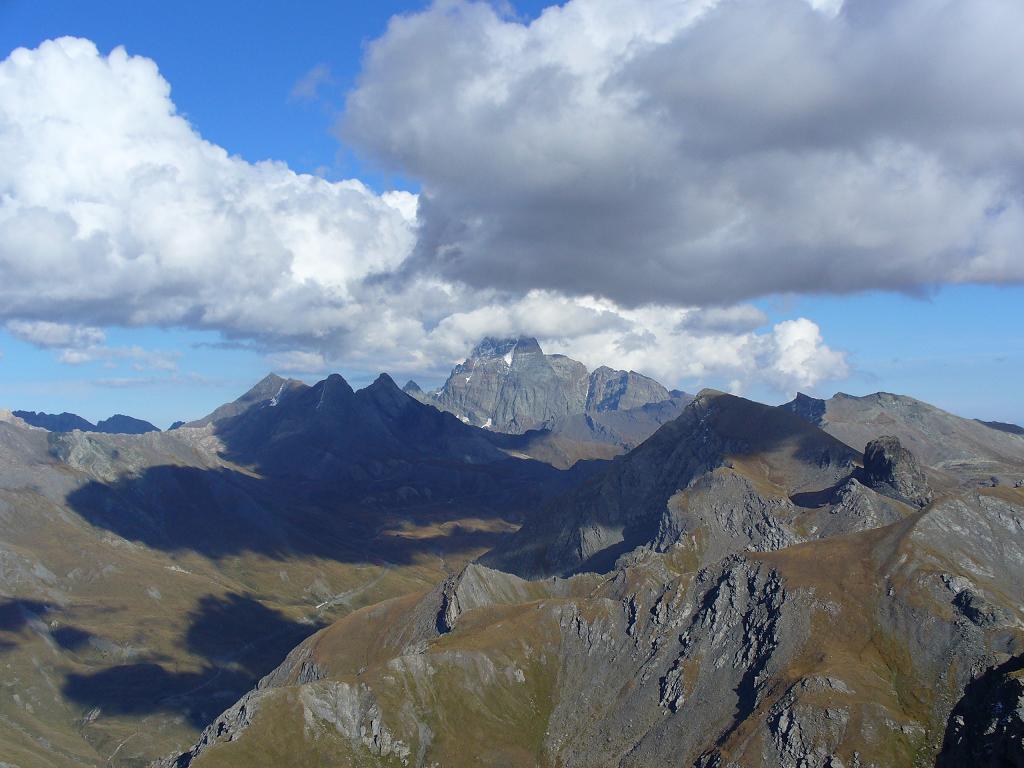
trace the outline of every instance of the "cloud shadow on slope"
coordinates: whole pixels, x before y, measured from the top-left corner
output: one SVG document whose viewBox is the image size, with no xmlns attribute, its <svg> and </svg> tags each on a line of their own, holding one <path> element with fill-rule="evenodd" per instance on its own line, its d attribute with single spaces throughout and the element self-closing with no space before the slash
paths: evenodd
<svg viewBox="0 0 1024 768">
<path fill-rule="evenodd" d="M 402 521 L 421 526 L 473 518 L 497 521 L 520 519 L 538 506 L 550 487 L 517 468 L 465 467 L 450 476 L 451 482 L 428 495 L 419 490 L 430 486 L 414 479 L 397 485 L 362 488 L 340 487 L 332 483 L 298 483 L 288 479 L 255 477 L 239 471 L 175 466 L 156 466 L 112 483 L 90 482 L 68 494 L 66 504 L 90 524 L 155 549 L 170 552 L 192 551 L 213 559 L 250 552 L 278 559 L 294 556 L 313 556 L 340 562 L 410 564 L 423 552 L 450 555 L 498 543 L 502 534 L 451 527 L 450 535 L 407 537 L 381 536 L 388 522 Z M 565 487 L 564 477 L 551 488 Z M 410 490 L 421 498 L 409 501 Z"/>
<path fill-rule="evenodd" d="M 143 715 L 159 712 L 181 714 L 196 728 L 203 727 L 278 665 L 292 648 L 324 625 L 320 623 L 295 621 L 248 595 L 230 593 L 222 597 L 206 595 L 189 615 L 190 623 L 182 640 L 183 647 L 202 659 L 196 668 L 183 671 L 167 667 L 164 659 L 154 656 L 135 663 L 118 665 L 87 673 L 70 673 L 65 678 L 61 691 L 67 698 L 85 708 L 99 707 L 107 715 Z"/>
</svg>

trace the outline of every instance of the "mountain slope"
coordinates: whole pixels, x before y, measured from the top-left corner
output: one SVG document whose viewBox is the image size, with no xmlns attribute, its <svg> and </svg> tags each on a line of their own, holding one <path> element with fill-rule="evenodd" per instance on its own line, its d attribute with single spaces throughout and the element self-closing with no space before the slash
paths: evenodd
<svg viewBox="0 0 1024 768">
<path fill-rule="evenodd" d="M 205 417 L 180 426 L 200 427 L 216 423 L 224 419 L 236 416 L 253 407 L 269 404 L 289 391 L 295 389 L 301 389 L 307 387 L 303 382 L 292 379 L 285 379 L 271 372 L 239 398 L 231 402 L 220 406 Z"/>
<path fill-rule="evenodd" d="M 787 500 L 791 495 L 826 490 L 851 473 L 859 453 L 799 418 L 784 411 L 711 390 L 704 390 L 685 409 L 680 417 L 662 427 L 630 454 L 615 462 L 607 472 L 568 495 L 555 500 L 543 514 L 531 518 L 507 544 L 486 556 L 485 563 L 529 577 L 570 573 L 581 567 L 610 568 L 616 557 L 643 542 L 655 541 L 659 530 L 670 524 L 671 512 L 669 502 L 677 492 L 688 488 L 693 479 L 718 468 L 728 469 L 742 483 L 762 494 Z"/>
<path fill-rule="evenodd" d="M 578 553 L 568 552 L 570 576 L 530 581 L 474 563 L 424 595 L 384 603 L 337 622 L 298 646 L 274 673 L 211 724 L 196 747 L 172 763 L 193 768 L 307 764 L 601 768 L 663 765 L 804 768 L 895 768 L 957 764 L 957 756 L 979 754 L 967 739 L 985 730 L 1011 762 L 1024 757 L 1008 720 L 988 705 L 1017 706 L 1019 697 L 1005 670 L 1019 670 L 1024 651 L 1024 614 L 1016 597 L 1024 587 L 1024 489 L 962 488 L 919 509 L 874 493 L 856 480 L 900 477 L 896 465 L 861 475 L 852 450 L 784 411 L 705 391 L 681 417 L 610 468 L 601 482 L 606 493 L 623 501 L 616 513 L 644 516 L 647 503 L 664 504 L 664 488 L 676 488 L 664 510 L 679 528 L 647 528 L 651 537 L 603 574 L 581 567 Z M 542 513 L 588 527 L 601 524 L 594 516 L 575 517 L 583 490 L 571 493 Z M 917 461 L 890 440 L 874 450 L 888 450 L 894 464 Z M 536 535 L 551 552 L 546 528 L 527 525 L 519 536 Z M 850 470 L 827 495 L 813 490 Z M 992 685 L 972 685 L 975 674 Z"/>
<path fill-rule="evenodd" d="M 959 465 L 923 467 L 898 437 L 883 429 L 855 449 L 787 410 L 707 390 L 638 447 L 612 462 L 561 472 L 537 462 L 509 458 L 508 436 L 474 427 L 407 397 L 386 375 L 358 393 L 336 375 L 206 426 L 138 436 L 44 432 L 0 412 L 0 657 L 11 696 L 0 698 L 0 742 L 5 760 L 21 766 L 138 765 L 163 753 L 178 767 L 338 765 L 608 768 L 680 765 L 698 768 L 897 768 L 957 764 L 997 748 L 1011 761 L 1024 758 L 1003 707 L 1015 707 L 1024 642 L 1024 488 L 963 482 Z M 511 538 L 504 535 L 524 515 L 527 521 Z"/>
<path fill-rule="evenodd" d="M 0 684 L 17 695 L 0 697 L 0 760 L 23 768 L 79 766 L 137 766 L 194 742 L 202 726 L 281 662 L 288 650 L 323 624 L 369 604 L 427 589 L 505 536 L 517 520 L 578 476 L 532 461 L 513 458 L 490 442 L 493 435 L 410 399 L 385 378 L 356 393 L 338 376 L 316 385 L 288 387 L 275 404 L 263 399 L 205 426 L 139 435 L 46 432 L 0 412 Z"/>
<path fill-rule="evenodd" d="M 975 420 L 962 418 L 910 397 L 885 393 L 856 397 L 840 393 L 827 400 L 819 400 L 799 393 L 795 400 L 781 407 L 799 415 L 845 443 L 860 449 L 869 441 L 883 434 L 895 436 L 926 465 L 948 471 L 963 479 L 977 480 L 995 475 L 1012 485 L 1016 480 L 1024 479 L 1024 436 L 1009 430 L 997 428 Z"/>
</svg>

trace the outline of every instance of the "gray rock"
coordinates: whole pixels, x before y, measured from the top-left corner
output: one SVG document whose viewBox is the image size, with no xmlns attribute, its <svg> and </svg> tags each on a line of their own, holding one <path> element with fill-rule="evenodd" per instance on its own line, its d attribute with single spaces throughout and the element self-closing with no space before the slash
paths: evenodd
<svg viewBox="0 0 1024 768">
<path fill-rule="evenodd" d="M 252 408 L 270 406 L 275 406 L 284 398 L 297 391 L 308 389 L 307 385 L 300 381 L 292 379 L 285 379 L 271 372 L 239 398 L 229 403 L 222 405 L 206 416 L 202 418 L 184 425 L 190 427 L 201 427 L 210 424 L 216 424 L 227 419 L 238 416 Z"/>
<path fill-rule="evenodd" d="M 916 459 L 910 451 L 903 447 L 898 438 L 891 436 L 885 436 L 869 442 L 865 449 L 863 475 L 864 484 L 880 492 L 918 506 L 924 506 L 930 502 L 934 495 L 928 484 L 927 480 Z"/>
<path fill-rule="evenodd" d="M 1024 433 L 1018 429 L 1000 429 L 978 421 L 960 417 L 908 396 L 881 392 L 860 397 L 839 393 L 824 401 L 800 395 L 793 401 L 782 406 L 858 450 L 882 433 L 896 436 L 905 448 L 911 451 L 924 466 L 941 469 L 964 479 L 986 479 L 995 473 L 1019 476 L 1020 468 L 1024 463 Z"/>
<path fill-rule="evenodd" d="M 544 353 L 536 339 L 523 337 L 506 339 L 486 338 L 475 347 L 466 361 L 455 367 L 446 382 L 436 394 L 423 393 L 418 387 L 407 392 L 423 402 L 430 402 L 455 414 L 468 423 L 502 432 L 521 433 L 531 429 L 552 427 L 561 419 L 579 414 L 594 414 L 638 408 L 644 405 L 669 400 L 671 394 L 654 380 L 632 371 L 618 371 L 602 366 L 590 374 L 583 364 L 563 355 Z"/>
</svg>

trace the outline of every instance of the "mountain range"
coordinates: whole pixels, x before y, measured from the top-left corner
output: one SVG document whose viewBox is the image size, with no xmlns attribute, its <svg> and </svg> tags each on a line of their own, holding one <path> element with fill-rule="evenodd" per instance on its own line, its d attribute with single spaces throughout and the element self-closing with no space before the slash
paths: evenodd
<svg viewBox="0 0 1024 768">
<path fill-rule="evenodd" d="M 143 434 L 160 430 L 157 427 L 146 421 L 121 414 L 116 414 L 95 424 L 75 414 L 67 412 L 56 414 L 18 410 L 12 413 L 27 424 L 54 432 L 69 432 L 75 430 L 112 434 Z"/>
<path fill-rule="evenodd" d="M 411 396 L 385 375 L 359 391 L 335 374 L 312 386 L 270 375 L 237 400 L 174 430 L 136 435 L 44 430 L 0 411 L 0 663 L 0 755 L 18 768 L 41 766 L 564 766 L 777 766 L 801 768 L 1019 765 L 1024 758 L 1024 435 L 897 395 L 806 397 L 777 408 L 709 389 L 685 399 L 636 374 L 584 367 L 521 339 L 483 342 L 436 394 Z M 604 424 L 629 440 L 595 441 Z"/>
</svg>

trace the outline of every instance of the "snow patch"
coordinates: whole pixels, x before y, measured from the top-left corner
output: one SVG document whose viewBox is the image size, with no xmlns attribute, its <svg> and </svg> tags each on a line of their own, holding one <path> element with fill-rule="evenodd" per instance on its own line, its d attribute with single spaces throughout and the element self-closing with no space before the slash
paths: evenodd
<svg viewBox="0 0 1024 768">
<path fill-rule="evenodd" d="M 484 424 L 481 426 L 484 428 L 490 428 L 492 425 L 492 419 L 488 418 Z"/>
<path fill-rule="evenodd" d="M 269 407 L 276 407 L 279 403 L 279 398 L 283 391 L 286 386 L 283 382 L 275 396 L 270 400 Z"/>
</svg>

